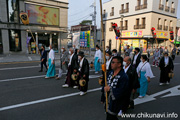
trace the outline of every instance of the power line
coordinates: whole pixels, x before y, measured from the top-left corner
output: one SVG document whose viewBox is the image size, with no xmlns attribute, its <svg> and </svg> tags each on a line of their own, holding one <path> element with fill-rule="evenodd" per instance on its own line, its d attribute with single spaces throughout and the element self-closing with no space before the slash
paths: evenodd
<svg viewBox="0 0 180 120">
<path fill-rule="evenodd" d="M 91 15 L 87 15 L 83 17 L 72 21 L 67 21 L 70 22 L 79 21 L 80 20 L 89 18 L 90 16 Z M 86 18 L 86 17 L 87 17 L 88 18 Z"/>
<path fill-rule="evenodd" d="M 87 11 L 88 10 L 90 10 L 90 7 L 89 7 L 86 9 L 81 11 L 71 15 L 70 13 L 69 17 L 77 15 L 81 13 L 83 13 Z"/>
</svg>

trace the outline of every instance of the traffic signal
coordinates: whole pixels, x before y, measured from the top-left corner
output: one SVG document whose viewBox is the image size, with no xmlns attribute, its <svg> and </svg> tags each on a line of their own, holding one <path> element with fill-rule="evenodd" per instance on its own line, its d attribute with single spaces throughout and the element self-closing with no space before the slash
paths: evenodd
<svg viewBox="0 0 180 120">
<path fill-rule="evenodd" d="M 117 37 L 120 37 L 121 34 L 119 28 L 115 22 L 114 24 L 113 22 L 112 27 L 114 30 Z"/>
<path fill-rule="evenodd" d="M 151 30 L 153 38 L 156 38 L 155 28 L 153 27 L 152 26 Z"/>
<path fill-rule="evenodd" d="M 172 31 L 170 31 L 170 39 L 173 40 L 174 40 L 174 32 Z"/>
</svg>

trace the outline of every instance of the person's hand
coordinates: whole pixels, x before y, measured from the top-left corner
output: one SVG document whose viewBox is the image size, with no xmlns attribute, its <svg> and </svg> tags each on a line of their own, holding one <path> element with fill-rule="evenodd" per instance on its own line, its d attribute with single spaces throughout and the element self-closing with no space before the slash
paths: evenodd
<svg viewBox="0 0 180 120">
<path fill-rule="evenodd" d="M 83 75 L 83 78 L 87 77 L 85 76 L 87 75 Z"/>
<path fill-rule="evenodd" d="M 55 64 L 54 59 L 52 64 Z"/>
<path fill-rule="evenodd" d="M 64 65 L 65 63 L 66 62 L 61 63 Z"/>
<path fill-rule="evenodd" d="M 79 77 L 79 72 L 77 74 Z"/>
<path fill-rule="evenodd" d="M 98 60 L 98 64 L 100 62 L 99 58 Z"/>
<path fill-rule="evenodd" d="M 135 93 L 136 91 L 136 89 L 134 89 L 133 88 L 132 93 Z"/>
<path fill-rule="evenodd" d="M 43 62 L 45 60 L 43 59 L 40 61 Z"/>
<path fill-rule="evenodd" d="M 74 70 L 75 74 L 77 71 L 75 68 Z"/>
<path fill-rule="evenodd" d="M 104 91 L 107 92 L 111 91 L 110 90 L 110 88 L 111 87 L 108 86 L 104 87 Z"/>
<path fill-rule="evenodd" d="M 150 78 L 148 77 L 147 81 L 150 82 Z"/>
</svg>

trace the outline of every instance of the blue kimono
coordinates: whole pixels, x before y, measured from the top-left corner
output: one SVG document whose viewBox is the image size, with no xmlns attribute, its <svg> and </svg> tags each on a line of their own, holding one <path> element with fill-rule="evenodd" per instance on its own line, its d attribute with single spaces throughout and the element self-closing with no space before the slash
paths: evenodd
<svg viewBox="0 0 180 120">
<path fill-rule="evenodd" d="M 55 60 L 55 54 L 53 50 L 51 49 L 49 53 L 49 58 L 48 63 L 49 67 L 46 75 L 46 77 L 50 78 L 48 77 L 55 77 L 56 73 L 55 68 L 55 62 L 53 65 L 53 60 Z"/>
<path fill-rule="evenodd" d="M 112 79 L 114 72 L 113 70 L 108 73 L 107 82 L 108 86 L 112 87 L 110 89 L 110 90 L 108 98 L 109 99 L 108 102 L 109 103 L 108 108 L 108 113 L 113 115 L 117 115 L 119 111 L 123 109 L 123 104 L 127 101 L 126 97 L 127 98 L 129 86 L 129 80 L 127 75 L 124 71 L 123 69 L 113 78 Z"/>
</svg>

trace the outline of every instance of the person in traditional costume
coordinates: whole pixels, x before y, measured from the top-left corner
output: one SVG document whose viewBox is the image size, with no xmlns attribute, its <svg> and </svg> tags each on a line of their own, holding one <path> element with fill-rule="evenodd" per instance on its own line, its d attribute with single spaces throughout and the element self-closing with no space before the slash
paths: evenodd
<svg viewBox="0 0 180 120">
<path fill-rule="evenodd" d="M 149 63 L 148 61 L 147 63 L 147 59 L 148 59 L 146 55 L 142 55 L 141 57 L 141 61 L 143 61 L 138 65 L 137 70 L 138 75 L 139 79 L 140 87 L 138 90 L 139 96 L 139 98 L 141 98 L 145 97 L 148 87 L 148 83 L 150 82 L 150 79 L 154 77 L 153 73 L 152 72 L 151 67 Z"/>
<path fill-rule="evenodd" d="M 108 108 L 106 116 L 106 120 L 118 120 L 117 115 L 119 111 L 123 108 L 123 104 L 125 103 L 128 93 L 129 85 L 129 81 L 128 77 L 124 71 L 123 68 L 123 58 L 118 56 L 116 56 L 112 58 L 111 66 L 112 70 L 108 73 L 107 78 L 107 86 L 103 87 L 104 91 L 108 93 Z"/>
<path fill-rule="evenodd" d="M 141 61 L 140 62 L 141 56 L 140 49 L 136 47 L 134 52 L 133 61 L 132 59 L 132 64 L 136 69 L 137 67 Z"/>
<path fill-rule="evenodd" d="M 171 54 L 172 54 L 172 60 L 174 61 L 175 60 L 176 52 L 177 50 L 175 46 L 174 45 L 174 49 L 173 47 Z"/>
<path fill-rule="evenodd" d="M 149 63 L 151 53 L 152 51 L 150 45 L 147 50 L 148 60 Z"/>
<path fill-rule="evenodd" d="M 111 67 L 111 63 L 113 56 L 112 58 L 112 54 L 109 50 L 107 53 L 106 51 L 106 57 L 105 55 L 106 59 L 106 67 L 107 73 L 111 71 L 112 70 Z M 105 101 L 105 96 L 103 88 L 102 90 L 101 93 L 102 91 L 101 100 L 102 105 Z M 105 83 L 105 76 L 103 70 L 102 72 L 103 76 L 102 81 L 102 85 L 106 84 Z"/>
<path fill-rule="evenodd" d="M 165 52 L 169 53 L 167 46 L 166 46 L 163 52 L 164 54 Z"/>
<path fill-rule="evenodd" d="M 61 68 L 62 68 L 62 72 L 67 72 L 67 69 L 68 69 L 68 56 L 69 56 L 69 54 L 68 51 L 66 51 L 65 47 L 62 47 L 61 51 L 62 53 L 61 53 L 61 57 L 60 57 L 60 65 L 62 65 L 62 67 Z M 62 75 L 60 75 L 60 71 L 58 77 L 56 77 L 56 79 L 60 79 L 60 76 L 62 76 Z M 61 70 L 61 69 L 60 69 Z"/>
<path fill-rule="evenodd" d="M 97 74 L 100 70 L 100 63 L 102 58 L 102 54 L 99 46 L 97 44 L 96 46 L 96 50 L 94 58 L 95 74 L 96 73 Z"/>
<path fill-rule="evenodd" d="M 170 79 L 168 75 L 169 73 L 173 71 L 174 67 L 173 60 L 172 61 L 171 57 L 169 57 L 167 52 L 165 52 L 164 55 L 165 56 L 161 58 L 160 62 L 159 67 L 161 71 L 160 76 L 160 84 L 158 85 L 162 85 L 167 84 L 168 85 L 170 83 Z"/>
<path fill-rule="evenodd" d="M 78 81 L 83 80 L 84 84 L 83 82 L 83 85 L 79 84 L 80 96 L 81 94 L 81 96 L 86 94 L 88 89 L 89 75 L 89 64 L 88 60 L 84 57 L 84 52 L 80 51 L 79 52 L 78 56 L 79 62 L 78 74 L 77 72 L 78 76 Z"/>
<path fill-rule="evenodd" d="M 42 46 L 41 49 L 42 49 L 41 54 L 41 70 L 38 72 L 42 72 L 43 70 L 43 64 L 45 66 L 46 70 L 47 73 L 47 64 L 46 66 L 47 58 L 47 51 L 46 51 L 44 46 Z"/>
<path fill-rule="evenodd" d="M 134 100 L 134 95 L 136 92 L 136 91 L 140 86 L 138 79 L 137 71 L 136 70 L 131 63 L 131 58 L 128 56 L 124 58 L 123 67 L 124 71 L 128 76 L 129 80 L 129 84 L 128 95 L 123 107 L 122 111 L 121 109 L 120 112 L 119 111 L 118 116 L 121 116 L 122 113 L 126 113 L 128 108 L 133 108 L 134 110 L 134 103 L 133 98 Z"/>
<path fill-rule="evenodd" d="M 161 57 L 160 52 L 160 50 L 158 48 L 158 46 L 153 55 L 153 65 L 152 66 L 158 67 L 160 58 Z"/>
<path fill-rule="evenodd" d="M 50 45 L 50 49 L 48 63 L 48 67 L 49 65 L 47 73 L 45 78 L 56 77 L 55 63 L 55 53 L 52 47 L 52 45 Z"/>
<path fill-rule="evenodd" d="M 76 74 L 78 69 L 78 58 L 77 54 L 74 53 L 74 49 L 70 48 L 69 51 L 70 56 L 70 60 L 68 66 L 68 71 L 66 75 L 66 80 L 64 85 L 62 85 L 62 87 L 67 88 L 68 87 L 72 87 L 76 89 L 77 87 L 78 89 L 78 82 L 73 80 L 71 76 L 73 75 L 71 74 Z"/>
</svg>

